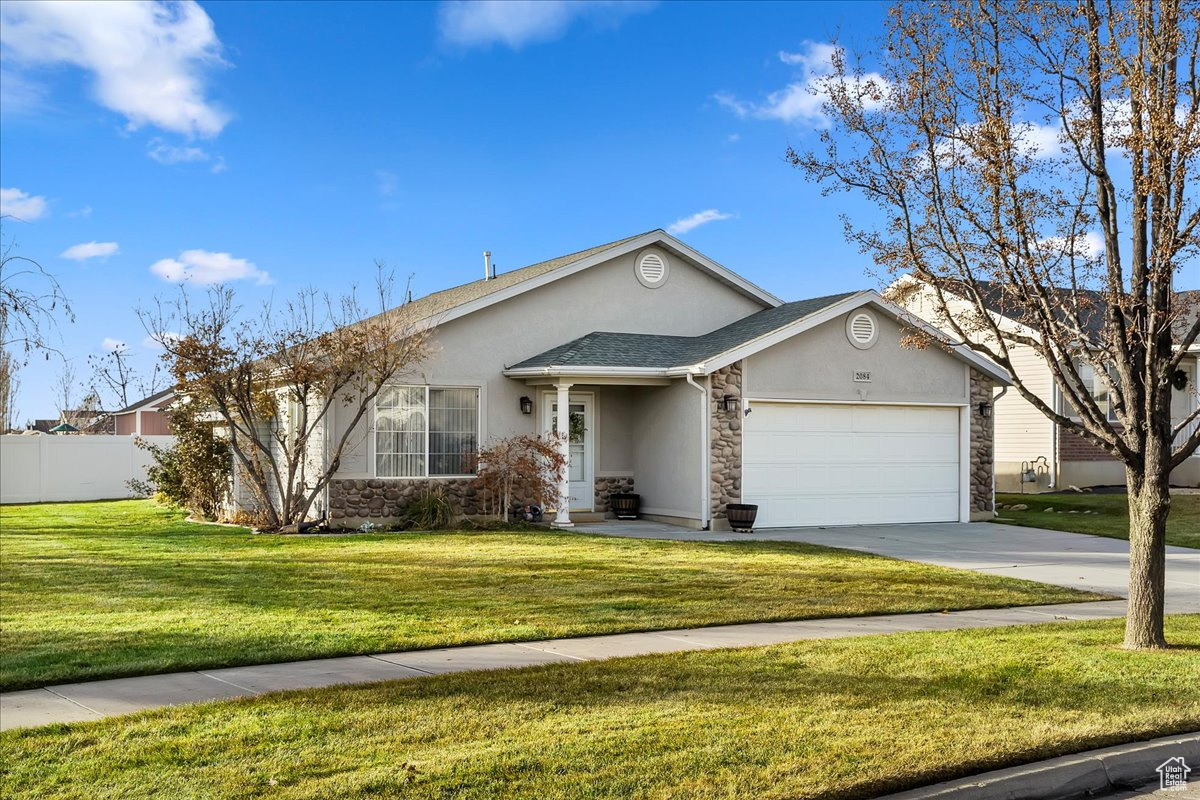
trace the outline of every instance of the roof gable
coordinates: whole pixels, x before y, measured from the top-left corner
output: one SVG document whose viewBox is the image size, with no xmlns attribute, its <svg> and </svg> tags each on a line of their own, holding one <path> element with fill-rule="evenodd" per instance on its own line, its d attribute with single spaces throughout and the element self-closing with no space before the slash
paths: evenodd
<svg viewBox="0 0 1200 800">
<path fill-rule="evenodd" d="M 626 254 L 653 245 L 662 247 L 725 284 L 767 307 L 780 306 L 781 300 L 692 248 L 659 228 L 651 231 L 538 263 L 498 275 L 494 278 L 482 279 L 431 294 L 385 312 L 402 324 L 421 325 L 437 325 L 465 315 Z"/>
</svg>

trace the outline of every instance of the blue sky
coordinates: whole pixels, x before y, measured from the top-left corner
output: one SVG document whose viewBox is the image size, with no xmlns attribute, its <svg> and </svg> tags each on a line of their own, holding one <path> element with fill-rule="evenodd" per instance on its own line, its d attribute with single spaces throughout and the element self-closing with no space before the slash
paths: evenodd
<svg viewBox="0 0 1200 800">
<path fill-rule="evenodd" d="M 60 327 L 64 351 L 85 378 L 87 356 L 123 341 L 144 370 L 155 356 L 132 309 L 175 291 L 173 282 L 228 280 L 246 305 L 310 284 L 336 292 L 370 281 L 375 259 L 385 260 L 421 294 L 478 278 L 485 248 L 502 271 L 653 228 L 674 226 L 686 242 L 787 300 L 873 285 L 868 259 L 843 241 L 839 213 L 871 213 L 848 195 L 824 198 L 782 159 L 787 145 L 811 143 L 820 122 L 804 89 L 832 38 L 868 53 L 882 28 L 884 6 L 876 3 L 535 3 L 226 3 L 121 5 L 4 2 L 0 114 L 0 182 L 6 215 L 4 237 L 58 276 L 78 318 Z M 18 419 L 55 415 L 55 364 L 34 361 L 22 371 Z"/>
</svg>

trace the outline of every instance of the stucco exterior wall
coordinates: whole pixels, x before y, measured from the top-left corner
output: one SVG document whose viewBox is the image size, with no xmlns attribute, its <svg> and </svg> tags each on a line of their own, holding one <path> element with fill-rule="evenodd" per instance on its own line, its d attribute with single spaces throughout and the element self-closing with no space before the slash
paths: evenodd
<svg viewBox="0 0 1200 800">
<path fill-rule="evenodd" d="M 702 405 L 708 397 L 681 379 L 665 387 L 641 387 L 636 390 L 630 422 L 632 433 L 636 490 L 641 496 L 642 514 L 657 517 L 667 517 L 691 524 L 700 524 L 702 516 L 700 507 L 704 482 L 702 459 L 703 424 L 707 424 Z"/>
<path fill-rule="evenodd" d="M 871 349 L 859 349 L 850 343 L 846 333 L 846 314 L 745 359 L 744 381 L 746 397 L 760 399 L 798 399 L 885 402 L 965 403 L 967 390 L 964 364 L 935 346 L 920 350 L 901 346 L 901 326 L 881 313 L 875 313 L 879 334 Z M 871 383 L 854 382 L 854 371 L 871 372 Z"/>
<path fill-rule="evenodd" d="M 444 323 L 436 330 L 431 356 L 397 383 L 479 387 L 481 395 L 480 441 L 520 434 L 541 432 L 545 387 L 533 387 L 501 375 L 503 368 L 595 330 L 681 335 L 700 335 L 762 309 L 763 305 L 670 253 L 670 276 L 659 288 L 649 289 L 636 280 L 634 253 L 591 268 L 467 316 Z M 597 392 L 597 473 L 631 471 L 632 441 L 618 423 L 631 410 L 619 392 L 592 388 L 586 390 Z M 355 444 L 344 453 L 338 478 L 373 478 L 370 432 L 372 424 L 369 414 L 354 433 Z M 532 416 L 519 413 L 519 398 L 528 395 L 536 404 Z M 344 429 L 344 420 L 334 419 L 335 430 Z"/>
<path fill-rule="evenodd" d="M 635 406 L 631 387 L 619 386 L 580 386 L 581 390 L 593 392 L 595 406 L 594 413 L 593 438 L 595 450 L 595 469 L 597 478 L 631 476 L 634 472 L 633 438 L 630 420 Z"/>
</svg>

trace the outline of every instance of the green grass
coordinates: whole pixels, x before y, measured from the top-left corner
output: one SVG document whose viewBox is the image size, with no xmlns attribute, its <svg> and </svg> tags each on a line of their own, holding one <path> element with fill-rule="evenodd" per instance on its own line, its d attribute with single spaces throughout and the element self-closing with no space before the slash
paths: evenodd
<svg viewBox="0 0 1200 800">
<path fill-rule="evenodd" d="M 1012 494 L 996 494 L 997 503 L 1029 505 L 1029 509 L 1025 511 L 1002 510 L 997 512 L 1001 523 L 1103 536 L 1128 540 L 1128 515 L 1127 496 L 1123 494 L 1083 494 L 1071 493 L 1030 495 Z M 1172 505 L 1167 526 L 1167 544 L 1200 549 L 1200 494 L 1177 494 L 1172 497 Z M 1046 513 L 1045 508 L 1053 508 L 1058 513 Z M 1093 514 L 1082 514 L 1089 509 Z"/>
<path fill-rule="evenodd" d="M 239 529 L 185 523 L 179 514 L 140 501 L 0 507 L 0 688 L 11 689 L 98 678 L 441 646 L 739 622 L 1050 603 L 1098 598 L 1056 587 L 806 545 L 749 542 L 726 544 L 620 539 L 574 533 L 421 533 L 310 537 L 262 536 Z"/>
<path fill-rule="evenodd" d="M 11 732 L 0 737 L 6 798 L 407 798 L 861 798 L 1065 753 L 1197 729 L 1200 719 L 1200 615 L 1168 618 L 1168 637 L 1182 647 L 1158 652 L 1121 651 L 1122 620 L 813 641 L 763 648 L 683 653 L 277 694 L 252 699 L 162 710 L 104 721 Z"/>
</svg>

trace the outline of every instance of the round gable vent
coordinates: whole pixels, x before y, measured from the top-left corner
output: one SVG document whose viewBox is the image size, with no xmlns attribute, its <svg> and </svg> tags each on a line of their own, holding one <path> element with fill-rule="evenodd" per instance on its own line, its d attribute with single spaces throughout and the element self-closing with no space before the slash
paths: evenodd
<svg viewBox="0 0 1200 800">
<path fill-rule="evenodd" d="M 874 345 L 878 335 L 878 328 L 876 318 L 872 313 L 865 311 L 860 311 L 850 315 L 846 326 L 848 338 L 853 345 L 860 349 L 866 349 Z"/>
<path fill-rule="evenodd" d="M 636 274 L 639 281 L 648 288 L 656 288 L 666 282 L 669 272 L 669 262 L 664 254 L 656 250 L 648 250 L 639 255 L 636 262 Z"/>
</svg>

